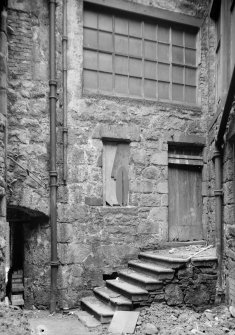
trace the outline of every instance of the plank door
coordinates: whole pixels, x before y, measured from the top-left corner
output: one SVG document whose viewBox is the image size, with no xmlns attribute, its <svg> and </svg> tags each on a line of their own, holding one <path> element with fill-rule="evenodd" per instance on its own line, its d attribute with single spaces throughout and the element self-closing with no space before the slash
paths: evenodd
<svg viewBox="0 0 235 335">
<path fill-rule="evenodd" d="M 169 180 L 168 178 L 169 185 L 169 241 L 187 241 L 200 240 L 203 238 L 202 229 L 202 194 L 201 190 L 202 184 L 201 169 L 197 167 L 182 165 L 169 165 Z"/>
</svg>

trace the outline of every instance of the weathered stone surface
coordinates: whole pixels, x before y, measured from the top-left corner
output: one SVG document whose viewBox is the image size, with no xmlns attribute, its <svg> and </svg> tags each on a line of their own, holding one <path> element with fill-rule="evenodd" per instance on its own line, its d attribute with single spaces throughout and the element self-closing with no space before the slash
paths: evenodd
<svg viewBox="0 0 235 335">
<path fill-rule="evenodd" d="M 209 303 L 210 299 L 210 295 L 208 291 L 207 286 L 203 285 L 201 285 L 194 289 L 195 288 L 192 288 L 186 289 L 185 293 L 184 302 L 189 305 L 200 306 L 206 305 Z"/>
<path fill-rule="evenodd" d="M 151 163 L 157 165 L 167 165 L 168 163 L 168 155 L 166 151 L 158 153 L 156 153 L 152 155 L 151 159 Z"/>
<path fill-rule="evenodd" d="M 165 291 L 165 299 L 168 305 L 173 305 L 171 306 L 177 305 L 181 305 L 183 302 L 183 293 L 179 285 L 175 284 L 170 284 L 166 286 Z"/>
</svg>

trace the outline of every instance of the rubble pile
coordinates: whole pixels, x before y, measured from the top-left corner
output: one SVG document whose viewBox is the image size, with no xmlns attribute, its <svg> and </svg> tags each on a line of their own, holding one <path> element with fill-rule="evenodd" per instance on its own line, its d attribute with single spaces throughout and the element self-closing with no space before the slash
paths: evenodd
<svg viewBox="0 0 235 335">
<path fill-rule="evenodd" d="M 141 309 L 135 332 L 135 335 L 188 335 L 193 334 L 222 335 L 226 334 L 231 335 L 235 335 L 235 318 L 232 317 L 227 307 L 223 306 L 213 307 L 212 309 L 208 309 L 200 313 L 194 311 L 186 307 L 171 307 L 165 304 L 153 304 L 150 308 L 145 308 Z"/>
<path fill-rule="evenodd" d="M 8 306 L 4 303 L 0 303 L 0 334 L 9 335 L 30 335 L 31 333 L 30 327 L 26 316 L 22 309 L 16 306 Z"/>
</svg>

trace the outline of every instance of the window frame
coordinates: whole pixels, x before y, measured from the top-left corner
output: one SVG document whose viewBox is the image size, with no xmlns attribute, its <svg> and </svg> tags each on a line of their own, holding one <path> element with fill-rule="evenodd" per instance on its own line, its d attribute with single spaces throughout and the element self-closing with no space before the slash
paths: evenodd
<svg viewBox="0 0 235 335">
<path fill-rule="evenodd" d="M 198 34 L 202 21 L 202 20 L 185 15 L 163 10 L 161 10 L 148 6 L 130 3 L 129 1 L 113 0 L 108 1 L 104 0 L 84 0 L 84 14 L 86 9 L 93 8 L 104 8 L 104 12 L 111 10 L 108 15 L 112 16 L 112 21 L 114 20 L 112 14 L 112 9 L 119 9 L 117 13 L 121 13 L 126 16 L 129 20 L 138 13 L 138 17 L 141 27 L 148 22 L 155 21 L 156 27 L 158 23 L 157 20 L 160 19 L 160 24 L 167 25 L 171 37 L 174 28 L 181 30 L 184 36 L 187 32 L 184 28 L 190 28 L 196 38 L 196 43 L 194 48 L 196 60 L 194 65 L 187 64 L 185 60 L 182 64 L 172 61 L 172 49 L 175 46 L 170 37 L 168 44 L 170 52 L 170 57 L 168 62 L 163 61 L 163 63 L 155 58 L 154 62 L 157 64 L 169 64 L 169 80 L 167 81 L 163 80 L 163 83 L 168 83 L 169 87 L 168 92 L 169 90 L 168 98 L 151 97 L 146 97 L 143 93 L 144 86 L 141 82 L 141 94 L 134 95 L 120 94 L 114 91 L 115 89 L 109 92 L 99 92 L 99 87 L 97 83 L 97 90 L 86 89 L 83 81 L 83 94 L 94 95 L 103 95 L 107 96 L 145 100 L 173 103 L 194 106 L 198 106 L 199 102 L 197 98 L 198 86 L 198 65 L 200 60 L 198 58 Z M 177 100 L 172 98 L 172 85 L 177 84 L 173 79 L 172 74 L 172 70 L 174 66 L 183 68 L 184 77 L 182 83 L 178 84 L 183 86 L 183 100 Z M 152 62 L 143 54 L 139 57 L 135 55 L 131 56 L 128 52 L 120 55 L 114 49 L 109 51 L 103 51 L 103 52 L 111 55 L 113 60 L 114 56 L 115 55 L 128 58 L 128 63 L 130 58 L 138 60 L 143 63 L 145 61 Z M 185 101 L 186 89 L 191 86 L 195 88 L 195 102 L 189 102 Z M 195 69 L 195 81 L 194 85 L 186 82 L 186 69 L 189 73 L 190 68 Z M 140 77 L 141 81 L 147 80 L 144 74 L 145 69 L 143 64 L 142 66 L 142 76 Z M 140 38 L 135 37 L 142 42 L 142 48 L 147 38 L 142 37 Z M 190 48 L 184 44 L 182 48 L 185 55 L 186 50 L 190 50 Z M 155 86 L 158 82 L 162 82 L 160 78 L 156 78 L 154 84 Z M 102 52 L 98 47 L 92 50 L 98 52 L 96 53 Z M 156 39 L 155 44 L 163 43 Z M 101 31 L 97 25 L 96 32 Z M 84 46 L 84 51 L 89 49 L 88 47 Z M 112 36 L 114 35 L 114 28 L 111 32 Z M 97 72 L 99 71 L 98 64 L 97 66 Z M 83 67 L 83 72 L 84 74 L 85 67 Z M 118 6 L 121 2 L 122 6 Z M 143 15 L 139 15 L 140 11 Z M 133 16 L 129 16 L 131 12 Z M 129 72 L 127 77 L 130 77 Z M 176 22 L 172 22 L 173 19 Z M 111 83 L 111 77 L 109 79 Z"/>
</svg>

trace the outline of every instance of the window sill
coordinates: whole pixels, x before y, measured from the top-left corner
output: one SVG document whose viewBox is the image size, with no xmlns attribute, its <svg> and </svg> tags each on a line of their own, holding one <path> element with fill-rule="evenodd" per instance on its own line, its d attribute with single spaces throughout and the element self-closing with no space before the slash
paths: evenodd
<svg viewBox="0 0 235 335">
<path fill-rule="evenodd" d="M 141 103 L 144 105 L 157 105 L 167 107 L 174 107 L 186 110 L 189 109 L 194 111 L 201 112 L 202 110 L 200 105 L 183 102 L 164 100 L 163 99 L 157 100 L 143 98 L 137 97 L 126 97 L 119 95 L 115 94 L 96 93 L 87 90 L 83 90 L 83 94 L 82 97 L 85 98 L 92 98 L 98 100 L 105 100 L 103 99 L 117 101 L 118 103 L 123 102 L 123 103 L 130 102 L 134 102 Z"/>
</svg>

